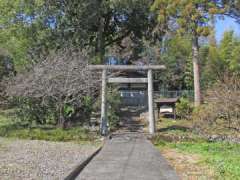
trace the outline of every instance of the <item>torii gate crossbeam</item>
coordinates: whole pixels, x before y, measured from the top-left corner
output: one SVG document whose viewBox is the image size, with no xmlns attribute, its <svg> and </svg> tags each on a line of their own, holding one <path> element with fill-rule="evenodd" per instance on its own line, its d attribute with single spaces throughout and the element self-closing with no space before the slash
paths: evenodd
<svg viewBox="0 0 240 180">
<path fill-rule="evenodd" d="M 149 120 L 149 133 L 154 135 L 155 131 L 155 120 L 154 113 L 153 92 L 153 70 L 162 70 L 166 69 L 165 66 L 161 65 L 146 65 L 142 66 L 132 65 L 90 65 L 88 66 L 90 70 L 102 70 L 102 85 L 101 106 L 101 123 L 100 130 L 102 135 L 107 135 L 108 133 L 107 120 L 107 108 L 106 101 L 107 83 L 148 83 L 148 100 Z M 135 71 L 148 71 L 148 78 L 107 78 L 107 71 L 110 70 L 114 70 Z"/>
</svg>

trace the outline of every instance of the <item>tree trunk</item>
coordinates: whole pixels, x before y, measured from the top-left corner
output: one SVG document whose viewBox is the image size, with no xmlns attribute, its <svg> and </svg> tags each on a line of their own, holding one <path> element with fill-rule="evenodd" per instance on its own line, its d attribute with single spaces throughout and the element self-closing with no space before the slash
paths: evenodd
<svg viewBox="0 0 240 180">
<path fill-rule="evenodd" d="M 101 11 L 102 1 L 99 1 L 99 6 L 100 10 L 99 15 L 99 20 L 98 35 L 97 50 L 97 56 L 99 57 L 101 65 L 102 64 L 104 63 L 105 49 L 105 43 L 104 30 L 105 26 L 104 22 L 105 23 L 104 19 L 103 14 Z"/>
<path fill-rule="evenodd" d="M 201 103 L 201 96 L 200 81 L 199 58 L 199 52 L 198 37 L 196 36 L 194 36 L 192 40 L 192 52 L 193 58 L 192 56 L 193 64 L 193 68 L 194 84 L 194 97 L 195 107 L 199 106 Z"/>
<path fill-rule="evenodd" d="M 64 112 L 64 106 L 63 105 L 59 105 L 58 109 L 59 115 L 57 125 L 59 128 L 64 128 L 65 121 Z"/>
</svg>

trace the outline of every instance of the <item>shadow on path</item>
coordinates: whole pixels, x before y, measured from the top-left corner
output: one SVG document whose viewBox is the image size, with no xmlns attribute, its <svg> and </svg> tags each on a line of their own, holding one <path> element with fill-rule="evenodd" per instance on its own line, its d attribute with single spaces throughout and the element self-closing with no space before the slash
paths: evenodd
<svg viewBox="0 0 240 180">
<path fill-rule="evenodd" d="M 117 132 L 119 133 L 120 132 L 139 132 L 143 133 L 144 123 L 140 119 L 141 112 L 142 113 L 146 112 L 146 108 L 136 107 L 124 107 L 126 108 L 121 108 L 120 120 L 120 124 L 119 129 Z"/>
</svg>

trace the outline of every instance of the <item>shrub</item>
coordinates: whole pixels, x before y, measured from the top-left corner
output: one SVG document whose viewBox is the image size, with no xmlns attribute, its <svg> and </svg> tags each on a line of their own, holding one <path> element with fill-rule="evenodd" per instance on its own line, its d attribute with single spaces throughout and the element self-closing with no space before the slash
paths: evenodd
<svg viewBox="0 0 240 180">
<path fill-rule="evenodd" d="M 47 104 L 43 104 L 41 99 L 37 98 L 31 98 L 17 97 L 19 98 L 14 98 L 10 101 L 14 101 L 14 105 L 17 106 L 17 107 L 14 112 L 15 112 L 14 115 L 17 116 L 13 119 L 20 120 L 22 124 L 26 124 L 30 126 L 34 125 L 35 124 L 43 125 L 46 124 L 56 124 L 57 114 L 54 104 L 50 102 L 49 100 Z"/>
<path fill-rule="evenodd" d="M 114 89 L 110 92 L 108 92 L 107 100 L 108 102 L 108 120 L 110 128 L 114 128 L 118 126 L 119 125 L 120 117 L 119 119 L 120 108 L 121 98 L 120 100 L 120 95 L 117 89 Z"/>
<path fill-rule="evenodd" d="M 192 118 L 194 123 L 194 129 L 198 131 L 196 132 L 209 132 L 209 131 L 213 126 L 213 125 L 217 123 L 218 115 L 219 114 L 215 111 L 217 110 L 214 105 L 210 104 L 204 104 L 197 108 L 195 108 L 192 114 Z"/>
<path fill-rule="evenodd" d="M 118 90 L 113 87 L 111 87 L 109 88 L 113 90 L 111 90 L 107 91 L 107 119 L 109 128 L 112 129 L 116 128 L 119 124 L 120 120 L 119 115 L 120 117 L 120 105 L 121 101 L 119 92 L 118 91 Z M 100 112 L 101 110 L 101 98 L 99 97 L 92 107 L 93 107 L 93 112 Z"/>
<path fill-rule="evenodd" d="M 229 129 L 240 131 L 240 79 L 239 75 L 235 75 L 231 76 L 225 76 L 222 81 L 220 81 L 207 91 L 206 96 L 206 104 L 202 106 L 196 111 L 194 113 L 195 125 L 198 129 L 205 130 L 209 128 L 220 126 L 225 127 Z"/>
<path fill-rule="evenodd" d="M 6 92 L 7 79 L 15 75 L 16 73 L 13 62 L 13 60 L 8 56 L 7 52 L 4 52 L 0 47 L 0 108 L 3 107 L 7 107 L 7 103 Z"/>
<path fill-rule="evenodd" d="M 78 50 L 69 48 L 71 49 L 64 49 L 48 57 L 36 65 L 29 71 L 18 75 L 8 88 L 8 95 L 12 97 L 20 99 L 19 108 L 23 117 L 31 121 L 31 119 L 39 123 L 46 123 L 49 117 L 54 117 L 59 127 L 65 127 L 67 123 L 72 119 L 68 117 L 73 115 L 75 110 L 81 110 L 84 108 L 88 108 L 87 113 L 89 110 L 85 97 L 90 97 L 94 99 L 96 96 L 98 87 L 97 74 L 93 74 L 87 67 L 87 58 L 84 54 Z M 83 109 L 82 113 L 86 113 Z"/>
<path fill-rule="evenodd" d="M 177 116 L 181 118 L 182 119 L 189 119 L 193 110 L 193 106 L 191 102 L 187 99 L 185 98 L 181 98 L 179 102 L 176 105 L 176 112 Z"/>
</svg>

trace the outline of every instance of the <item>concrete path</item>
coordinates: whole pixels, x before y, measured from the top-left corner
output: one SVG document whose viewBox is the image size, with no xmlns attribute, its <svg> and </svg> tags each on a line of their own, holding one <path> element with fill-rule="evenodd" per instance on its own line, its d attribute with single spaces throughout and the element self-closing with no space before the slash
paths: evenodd
<svg viewBox="0 0 240 180">
<path fill-rule="evenodd" d="M 128 133 L 120 133 L 112 135 L 112 139 L 107 140 L 102 150 L 85 168 L 78 177 L 77 179 L 84 180 L 179 180 L 175 172 L 161 155 L 159 151 L 151 144 L 142 133 L 136 132 L 137 133 L 130 132 Z"/>
</svg>

